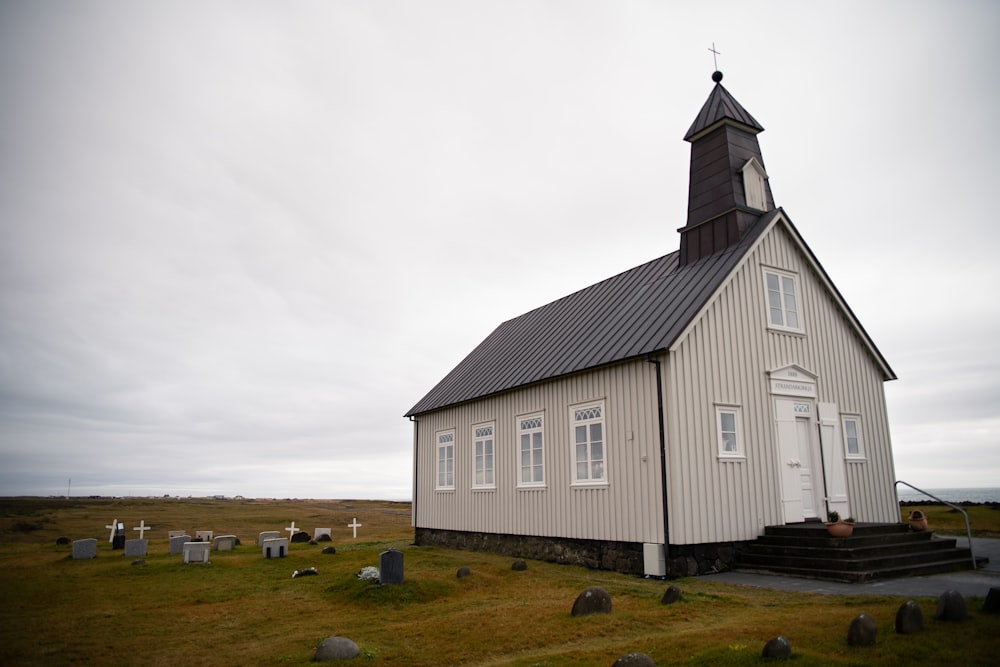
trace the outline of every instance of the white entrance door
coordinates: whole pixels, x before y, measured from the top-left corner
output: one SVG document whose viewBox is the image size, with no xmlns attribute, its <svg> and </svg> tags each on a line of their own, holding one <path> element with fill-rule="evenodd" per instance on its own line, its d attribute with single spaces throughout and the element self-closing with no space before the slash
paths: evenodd
<svg viewBox="0 0 1000 667">
<path fill-rule="evenodd" d="M 785 523 L 794 523 L 821 516 L 823 510 L 822 471 L 817 442 L 813 404 L 811 400 L 795 399 L 775 399 L 780 465 L 782 473 L 782 500 Z"/>
</svg>

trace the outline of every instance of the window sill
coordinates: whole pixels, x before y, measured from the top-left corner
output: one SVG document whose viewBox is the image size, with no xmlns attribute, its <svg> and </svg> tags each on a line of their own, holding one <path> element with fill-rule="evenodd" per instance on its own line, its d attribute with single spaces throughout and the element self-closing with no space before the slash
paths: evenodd
<svg viewBox="0 0 1000 667">
<path fill-rule="evenodd" d="M 537 484 L 535 485 L 518 485 L 516 488 L 517 491 L 524 491 L 528 492 L 535 491 L 543 491 L 547 490 L 547 485 L 543 484 Z"/>
<path fill-rule="evenodd" d="M 866 457 L 846 457 L 845 460 L 848 463 L 866 463 L 867 461 Z"/>
<path fill-rule="evenodd" d="M 727 462 L 738 463 L 745 462 L 748 458 L 744 455 L 717 455 L 717 460 L 720 462 Z"/>
<path fill-rule="evenodd" d="M 571 483 L 571 488 L 576 490 L 595 489 L 605 489 L 610 487 L 609 481 L 604 480 L 599 481 L 579 481 Z"/>
<path fill-rule="evenodd" d="M 473 487 L 472 490 L 474 492 L 495 492 L 497 487 L 495 486 L 480 486 L 478 487 Z"/>
<path fill-rule="evenodd" d="M 783 334 L 804 338 L 806 334 L 802 329 L 795 329 L 777 326 L 770 323 L 767 328 L 770 333 Z"/>
<path fill-rule="evenodd" d="M 455 488 L 453 487 L 442 487 L 440 488 L 436 488 L 435 491 L 437 493 L 448 493 L 450 494 L 455 492 Z"/>
</svg>

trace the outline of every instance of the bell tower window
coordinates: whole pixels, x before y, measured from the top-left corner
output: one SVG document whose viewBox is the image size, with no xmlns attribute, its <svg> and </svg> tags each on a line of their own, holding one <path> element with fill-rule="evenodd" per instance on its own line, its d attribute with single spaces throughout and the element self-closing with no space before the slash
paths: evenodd
<svg viewBox="0 0 1000 667">
<path fill-rule="evenodd" d="M 742 173 L 745 197 L 745 202 L 747 207 L 758 210 L 767 210 L 766 193 L 766 184 L 767 176 L 762 166 L 755 158 L 751 158 L 741 169 Z"/>
</svg>

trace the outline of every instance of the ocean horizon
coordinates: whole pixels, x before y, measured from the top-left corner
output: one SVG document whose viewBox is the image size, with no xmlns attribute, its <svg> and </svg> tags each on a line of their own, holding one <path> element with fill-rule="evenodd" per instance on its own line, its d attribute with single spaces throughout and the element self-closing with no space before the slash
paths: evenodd
<svg viewBox="0 0 1000 667">
<path fill-rule="evenodd" d="M 976 503 L 1000 503 L 1000 488 L 994 487 L 980 487 L 976 488 L 928 488 L 924 490 L 942 500 L 953 503 L 971 502 Z M 897 488 L 899 501 L 934 501 L 928 496 L 901 484 Z"/>
</svg>

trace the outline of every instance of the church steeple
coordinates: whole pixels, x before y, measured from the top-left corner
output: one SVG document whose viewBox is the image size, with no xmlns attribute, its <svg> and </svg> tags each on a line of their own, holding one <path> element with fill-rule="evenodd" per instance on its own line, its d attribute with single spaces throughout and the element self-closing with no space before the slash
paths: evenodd
<svg viewBox="0 0 1000 667">
<path fill-rule="evenodd" d="M 775 208 L 756 135 L 764 129 L 721 84 L 722 72 L 715 72 L 712 77 L 716 84 L 684 138 L 691 146 L 688 216 L 686 226 L 681 229 L 680 264 L 684 265 L 724 249 L 738 242 L 744 231 L 764 213 Z"/>
</svg>

